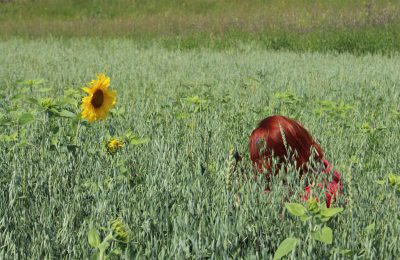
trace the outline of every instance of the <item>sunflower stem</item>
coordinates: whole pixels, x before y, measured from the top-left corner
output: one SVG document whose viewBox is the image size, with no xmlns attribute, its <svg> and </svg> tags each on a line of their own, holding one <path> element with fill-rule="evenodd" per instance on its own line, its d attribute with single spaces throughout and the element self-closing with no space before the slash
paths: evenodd
<svg viewBox="0 0 400 260">
<path fill-rule="evenodd" d="M 80 118 L 77 124 L 75 135 L 74 141 L 74 145 L 78 145 L 79 130 L 80 128 L 81 123 L 81 119 Z"/>
</svg>

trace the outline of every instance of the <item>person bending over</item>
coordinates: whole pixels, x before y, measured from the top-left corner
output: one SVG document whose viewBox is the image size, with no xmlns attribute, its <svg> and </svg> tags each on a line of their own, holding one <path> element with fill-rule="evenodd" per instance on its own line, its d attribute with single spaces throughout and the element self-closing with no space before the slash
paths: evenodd
<svg viewBox="0 0 400 260">
<path fill-rule="evenodd" d="M 254 168 L 260 173 L 266 172 L 266 179 L 269 180 L 273 172 L 278 172 L 282 165 L 286 167 L 290 163 L 294 163 L 300 175 L 299 177 L 308 179 L 313 174 L 317 174 L 316 178 L 318 181 L 318 174 L 325 174 L 322 182 L 309 184 L 306 180 L 305 194 L 302 198 L 306 200 L 311 197 L 313 189 L 320 188 L 325 189 L 326 205 L 329 208 L 343 188 L 341 177 L 339 173 L 335 170 L 332 171 L 331 166 L 328 161 L 324 158 L 324 153 L 320 146 L 303 126 L 296 121 L 287 117 L 279 115 L 275 115 L 266 118 L 261 121 L 258 126 L 251 134 L 249 142 L 250 157 Z M 273 164 L 273 158 L 277 160 Z"/>
</svg>

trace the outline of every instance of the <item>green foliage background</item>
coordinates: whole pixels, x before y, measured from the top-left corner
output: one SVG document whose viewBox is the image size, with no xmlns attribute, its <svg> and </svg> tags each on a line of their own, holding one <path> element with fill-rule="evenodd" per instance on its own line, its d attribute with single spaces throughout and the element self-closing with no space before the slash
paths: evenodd
<svg viewBox="0 0 400 260">
<path fill-rule="evenodd" d="M 252 45 L 243 44 L 235 50 L 216 51 L 203 49 L 182 51 L 166 49 L 156 44 L 143 47 L 131 40 L 113 39 L 29 40 L 12 39 L 0 41 L 0 116 L 4 118 L 15 113 L 31 113 L 36 120 L 22 126 L 12 124 L 0 126 L 0 258 L 57 258 L 80 259 L 89 257 L 92 252 L 86 237 L 91 227 L 106 226 L 110 220 L 120 216 L 131 230 L 125 256 L 197 258 L 204 257 L 248 257 L 271 258 L 280 243 L 287 237 L 306 235 L 309 227 L 287 213 L 283 203 L 298 200 L 297 192 L 303 192 L 294 173 L 289 171 L 288 178 L 296 194 L 288 199 L 288 188 L 278 180 L 269 194 L 264 194 L 264 184 L 253 180 L 247 149 L 248 136 L 259 120 L 271 114 L 283 114 L 299 120 L 319 141 L 329 160 L 344 178 L 345 194 L 338 203 L 346 209 L 328 225 L 334 230 L 333 244 L 328 246 L 318 242 L 300 243 L 292 253 L 293 258 L 314 258 L 343 257 L 340 250 L 349 249 L 357 257 L 391 259 L 399 255 L 399 196 L 388 186 L 380 186 L 374 181 L 385 178 L 391 172 L 399 174 L 400 58 L 397 54 L 390 58 L 378 55 L 355 56 L 348 54 L 330 54 L 279 52 L 253 49 Z M 75 132 L 73 121 L 67 118 L 51 117 L 30 102 L 30 98 L 62 98 L 79 89 L 100 71 L 111 77 L 111 87 L 118 92 L 117 108 L 105 122 L 81 126 L 78 147 L 71 147 Z M 140 145 L 128 145 L 113 156 L 106 154 L 104 144 L 108 136 L 123 136 L 128 130 L 140 137 L 149 137 L 150 141 Z M 240 164 L 247 179 L 237 176 L 238 190 L 231 190 L 224 179 L 229 172 L 229 151 L 235 145 L 244 158 Z M 22 87 L 19 81 L 38 78 L 46 80 L 30 88 Z M 78 105 L 71 101 L 65 108 L 74 113 L 79 111 Z M 234 206 L 237 194 L 241 196 L 240 206 Z"/>
</svg>

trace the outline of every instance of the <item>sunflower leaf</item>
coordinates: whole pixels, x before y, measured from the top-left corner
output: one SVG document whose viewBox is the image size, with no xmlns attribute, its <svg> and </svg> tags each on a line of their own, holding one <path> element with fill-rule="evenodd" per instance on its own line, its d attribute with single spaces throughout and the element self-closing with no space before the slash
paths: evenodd
<svg viewBox="0 0 400 260">
<path fill-rule="evenodd" d="M 14 96 L 10 99 L 14 101 L 20 99 L 24 97 L 24 95 L 19 93 L 19 94 L 14 95 Z"/>
<path fill-rule="evenodd" d="M 296 246 L 299 241 L 298 239 L 294 238 L 286 238 L 279 246 L 274 255 L 274 260 L 276 259 L 280 259 L 284 256 L 291 252 Z"/>
<path fill-rule="evenodd" d="M 29 123 L 33 121 L 34 120 L 34 116 L 30 113 L 23 113 L 23 114 L 19 116 L 18 120 L 18 124 L 20 125 L 24 125 Z"/>
<path fill-rule="evenodd" d="M 131 137 L 130 143 L 133 145 L 139 145 L 148 143 L 150 140 L 150 138 L 146 137 L 141 138 L 139 137 L 133 137 L 132 139 Z"/>
<path fill-rule="evenodd" d="M 42 93 L 51 91 L 53 89 L 51 88 L 39 88 L 37 91 Z"/>
<path fill-rule="evenodd" d="M 321 215 L 325 217 L 332 217 L 342 212 L 343 210 L 343 208 L 323 208 L 321 211 Z"/>
<path fill-rule="evenodd" d="M 90 258 L 90 260 L 96 260 L 100 259 L 100 252 L 98 251 L 94 253 L 93 254 Z"/>
<path fill-rule="evenodd" d="M 311 234 L 312 238 L 318 241 L 322 242 L 326 244 L 332 244 L 333 238 L 333 234 L 332 229 L 326 226 L 325 226 L 321 229 L 316 231 Z"/>
<path fill-rule="evenodd" d="M 30 97 L 26 100 L 29 102 L 35 105 L 40 105 L 39 101 L 35 98 L 31 97 Z"/>
<path fill-rule="evenodd" d="M 373 222 L 372 224 L 368 225 L 365 229 L 365 230 L 367 233 L 373 231 L 375 228 L 375 223 Z"/>
<path fill-rule="evenodd" d="M 195 95 L 197 96 L 192 96 L 188 97 L 185 99 L 188 103 L 197 104 L 197 105 L 207 102 L 207 100 L 205 99 L 201 99 L 199 96 Z"/>
<path fill-rule="evenodd" d="M 89 231 L 88 236 L 88 241 L 91 246 L 95 248 L 96 248 L 100 245 L 101 241 L 100 240 L 100 236 L 96 228 L 93 228 Z"/>
<path fill-rule="evenodd" d="M 45 83 L 46 81 L 45 79 L 39 78 L 37 79 L 33 79 L 22 81 L 24 80 L 17 81 L 17 84 L 28 86 L 37 86 Z"/>
<path fill-rule="evenodd" d="M 61 117 L 72 118 L 76 117 L 76 114 L 70 111 L 64 109 L 62 110 L 57 114 Z"/>
<path fill-rule="evenodd" d="M 18 133 L 15 133 L 11 135 L 0 135 L 0 142 L 10 142 L 17 141 L 18 139 Z"/>
<path fill-rule="evenodd" d="M 62 106 L 65 105 L 69 105 L 76 106 L 78 102 L 77 101 L 76 99 L 68 97 L 62 97 L 57 100 L 58 105 Z"/>
<path fill-rule="evenodd" d="M 4 117 L 0 117 L 0 125 L 3 126 L 11 124 L 11 120 L 12 121 L 9 117 L 2 116 Z"/>
<path fill-rule="evenodd" d="M 297 203 L 286 203 L 285 206 L 292 215 L 300 217 L 305 215 L 307 213 L 307 209 L 302 205 Z"/>
</svg>

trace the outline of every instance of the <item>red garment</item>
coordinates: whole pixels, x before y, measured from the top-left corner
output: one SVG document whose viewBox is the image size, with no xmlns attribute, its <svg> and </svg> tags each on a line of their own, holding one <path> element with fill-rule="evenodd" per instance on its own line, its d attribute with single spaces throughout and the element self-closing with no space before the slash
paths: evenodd
<svg viewBox="0 0 400 260">
<path fill-rule="evenodd" d="M 336 198 L 338 194 L 342 192 L 343 185 L 341 179 L 341 175 L 335 170 L 333 170 L 333 175 L 332 180 L 330 183 L 326 183 L 326 180 L 322 183 L 317 183 L 317 186 L 321 188 L 326 188 L 326 193 L 325 191 L 326 199 L 326 204 L 329 209 L 331 205 L 331 204 Z M 324 159 L 323 162 L 325 167 L 324 174 L 329 174 L 331 170 L 332 167 L 327 160 Z M 305 191 L 306 195 L 303 198 L 304 201 L 307 201 L 311 195 L 311 188 L 313 188 L 309 185 L 305 187 Z"/>
</svg>

